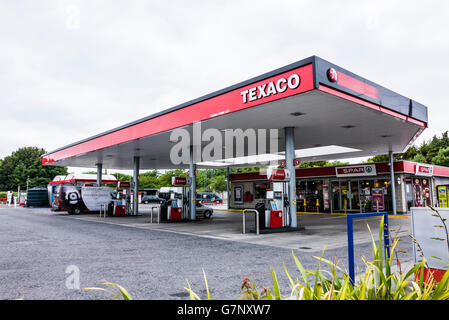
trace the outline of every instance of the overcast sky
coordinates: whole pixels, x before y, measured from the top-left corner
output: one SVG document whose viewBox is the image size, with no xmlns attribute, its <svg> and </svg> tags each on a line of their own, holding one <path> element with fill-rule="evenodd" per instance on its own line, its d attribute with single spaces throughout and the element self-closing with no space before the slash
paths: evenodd
<svg viewBox="0 0 449 320">
<path fill-rule="evenodd" d="M 447 91 L 449 72 L 449 1 L 241 1 L 80 1 L 68 0 L 40 1 L 0 0 L 0 77 L 1 129 L 0 159 L 22 146 L 39 146 L 49 151 L 165 109 L 313 55 L 317 55 L 429 107 L 429 127 L 417 142 L 448 130 Z"/>
</svg>

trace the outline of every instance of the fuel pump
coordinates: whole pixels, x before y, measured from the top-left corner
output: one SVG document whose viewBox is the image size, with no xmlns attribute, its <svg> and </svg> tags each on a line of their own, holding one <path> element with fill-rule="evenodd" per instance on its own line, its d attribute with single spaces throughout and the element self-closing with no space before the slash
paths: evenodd
<svg viewBox="0 0 449 320">
<path fill-rule="evenodd" d="M 172 186 L 181 188 L 180 192 L 175 192 L 171 194 L 171 198 L 167 205 L 167 220 L 172 221 L 187 219 L 189 214 L 189 203 L 188 198 L 189 192 L 188 190 L 192 180 L 188 177 L 172 177 Z"/>
<path fill-rule="evenodd" d="M 130 214 L 131 208 L 130 204 L 131 186 L 130 182 L 119 181 L 117 185 L 117 194 L 116 199 L 113 200 L 113 205 L 112 212 L 113 216 L 120 216 Z"/>
<path fill-rule="evenodd" d="M 288 202 L 288 182 L 290 179 L 290 172 L 285 169 L 272 169 L 267 171 L 267 176 L 269 181 L 272 181 L 272 191 L 267 191 L 267 204 L 265 207 L 265 228 L 281 228 L 286 226 L 289 224 L 287 219 L 289 207 Z"/>
<path fill-rule="evenodd" d="M 182 200 L 183 202 L 182 195 L 182 194 L 175 192 L 174 192 L 169 195 L 171 196 L 167 206 L 167 220 L 171 221 L 178 220 L 182 220 L 183 211 Z"/>
</svg>

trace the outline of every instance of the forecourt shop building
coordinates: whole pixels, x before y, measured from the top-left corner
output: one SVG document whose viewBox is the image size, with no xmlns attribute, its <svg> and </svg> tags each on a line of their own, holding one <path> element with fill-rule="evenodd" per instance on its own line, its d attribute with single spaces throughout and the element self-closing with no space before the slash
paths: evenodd
<svg viewBox="0 0 449 320">
<path fill-rule="evenodd" d="M 296 178 L 297 212 L 343 213 L 360 213 L 380 211 L 393 212 L 393 203 L 390 166 L 388 162 L 381 163 L 371 163 L 296 169 Z M 394 161 L 394 174 L 396 211 L 400 214 L 410 213 L 410 207 L 424 207 L 430 205 L 436 207 L 448 207 L 446 189 L 449 184 L 449 167 L 424 164 L 408 161 Z M 230 174 L 231 190 L 230 208 L 236 209 L 247 208 L 254 208 L 258 202 L 265 198 L 268 191 L 273 189 L 273 185 L 264 173 L 255 172 Z M 236 194 L 248 195 L 239 199 Z M 236 188 L 242 191 L 236 192 Z"/>
<path fill-rule="evenodd" d="M 191 179 L 190 208 L 189 219 L 195 220 L 194 194 L 196 190 L 195 172 L 197 168 L 234 168 L 260 165 L 260 159 L 285 159 L 286 167 L 290 173 L 288 188 L 289 227 L 298 228 L 296 216 L 296 180 L 293 159 L 300 158 L 302 162 L 372 156 L 378 154 L 390 154 L 390 161 L 395 153 L 405 152 L 428 125 L 427 107 L 411 99 L 396 93 L 316 56 L 313 56 L 152 115 L 68 145 L 43 155 L 41 160 L 43 165 L 90 167 L 98 167 L 97 183 L 101 182 L 101 168 L 134 170 L 134 195 L 138 190 L 138 175 L 140 169 L 161 169 L 188 168 Z M 266 143 L 257 142 L 257 148 L 252 148 L 252 143 L 247 141 L 244 157 L 236 151 L 234 145 L 212 161 L 206 161 L 194 151 L 208 147 L 210 139 L 191 139 L 187 163 L 174 164 L 170 154 L 174 144 L 169 137 L 175 129 L 184 129 L 195 137 L 195 126 L 199 123 L 204 133 L 208 129 L 218 129 L 225 133 L 231 130 L 241 129 L 270 130 L 269 151 Z M 133 215 L 138 213 L 138 203 L 134 203 Z M 272 144 L 278 147 L 273 152 Z"/>
</svg>

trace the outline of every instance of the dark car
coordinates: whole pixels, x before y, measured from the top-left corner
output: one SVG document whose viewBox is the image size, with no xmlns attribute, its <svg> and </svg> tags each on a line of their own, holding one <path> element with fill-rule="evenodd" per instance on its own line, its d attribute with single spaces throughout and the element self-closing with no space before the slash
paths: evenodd
<svg viewBox="0 0 449 320">
<path fill-rule="evenodd" d="M 211 204 L 222 204 L 223 202 L 223 201 L 219 196 L 212 192 L 197 192 L 197 201 L 202 203 Z"/>
<path fill-rule="evenodd" d="M 152 203 L 162 204 L 165 200 L 154 195 L 147 195 L 142 198 L 141 203 L 147 204 Z"/>
<path fill-rule="evenodd" d="M 207 206 L 205 206 L 198 202 L 196 202 L 196 216 L 199 216 L 205 218 L 211 218 L 211 217 L 213 213 L 213 209 Z"/>
</svg>

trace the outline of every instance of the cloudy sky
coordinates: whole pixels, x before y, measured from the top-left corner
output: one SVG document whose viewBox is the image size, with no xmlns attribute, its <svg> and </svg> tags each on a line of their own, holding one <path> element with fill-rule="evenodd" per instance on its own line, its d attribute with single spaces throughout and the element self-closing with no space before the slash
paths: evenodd
<svg viewBox="0 0 449 320">
<path fill-rule="evenodd" d="M 312 55 L 317 55 L 397 92 L 429 106 L 429 127 L 417 143 L 448 130 L 447 78 L 449 74 L 449 1 L 260 1 L 106 1 L 58 0 L 50 1 L 0 0 L 0 131 L 2 136 L 0 159 L 22 146 L 39 146 L 49 151 L 165 109 Z"/>
</svg>

